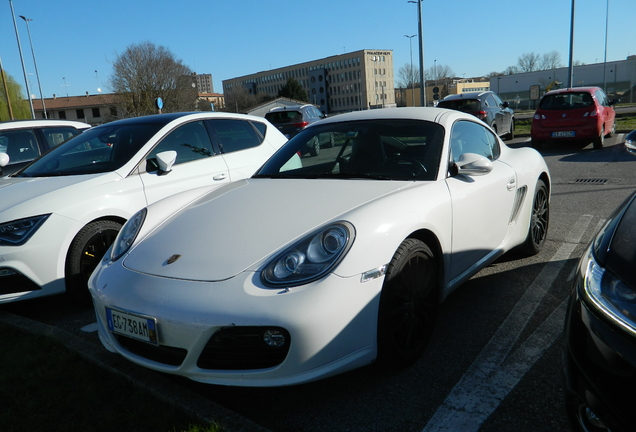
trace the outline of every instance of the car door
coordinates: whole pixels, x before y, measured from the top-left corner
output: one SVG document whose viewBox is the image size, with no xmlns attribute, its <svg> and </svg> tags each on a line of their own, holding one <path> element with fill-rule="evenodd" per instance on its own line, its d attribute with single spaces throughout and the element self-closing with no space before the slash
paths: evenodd
<svg viewBox="0 0 636 432">
<path fill-rule="evenodd" d="M 451 272 L 453 279 L 495 250 L 499 248 L 507 233 L 517 188 L 515 171 L 507 164 L 499 160 L 500 152 L 499 139 L 480 123 L 462 120 L 455 123 L 451 131 L 451 162 L 457 162 L 462 153 L 474 153 L 488 158 L 492 163 L 492 170 L 484 175 L 449 175 L 446 181 L 451 196 L 453 221 Z"/>
<path fill-rule="evenodd" d="M 214 142 L 220 150 L 229 170 L 231 181 L 247 178 L 252 176 L 255 172 L 273 153 L 275 149 L 265 138 L 267 126 L 263 123 L 238 119 L 210 119 L 206 121 Z"/>
<path fill-rule="evenodd" d="M 497 132 L 499 135 L 506 133 L 510 128 L 510 121 L 509 114 L 503 106 L 503 102 L 499 98 L 492 94 L 487 95 L 487 103 L 490 108 L 494 110 L 495 116 L 495 121 Z"/>
<path fill-rule="evenodd" d="M 198 120 L 181 125 L 166 135 L 153 149 L 147 156 L 145 163 L 140 166 L 140 176 L 143 183 L 144 191 L 148 205 L 173 194 L 198 187 L 215 185 L 219 186 L 230 181 L 230 175 L 229 170 L 222 156 L 214 150 L 208 131 L 203 120 Z M 159 153 L 173 150 L 177 152 L 177 158 L 171 170 L 167 173 L 162 173 L 157 169 L 156 156 Z"/>
</svg>

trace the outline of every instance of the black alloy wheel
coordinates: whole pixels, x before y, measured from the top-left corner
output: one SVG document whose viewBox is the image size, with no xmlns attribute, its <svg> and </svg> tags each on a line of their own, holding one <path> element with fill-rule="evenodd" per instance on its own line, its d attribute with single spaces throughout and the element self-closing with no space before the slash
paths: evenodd
<svg viewBox="0 0 636 432">
<path fill-rule="evenodd" d="M 388 267 L 380 299 L 378 323 L 378 358 L 389 365 L 405 366 L 415 362 L 423 353 L 430 340 L 434 326 L 438 305 L 438 269 L 435 257 L 428 246 L 422 241 L 410 238 L 402 243 L 394 255 Z"/>
<path fill-rule="evenodd" d="M 544 181 L 539 179 L 536 186 L 532 207 L 529 227 L 527 237 L 522 246 L 523 252 L 528 255 L 535 255 L 540 252 L 545 242 L 547 236 L 549 221 L 549 205 L 548 190 Z"/>
<path fill-rule="evenodd" d="M 66 288 L 67 292 L 73 296 L 80 297 L 86 297 L 88 293 L 87 288 L 87 283 L 90 276 L 108 249 L 114 241 L 122 226 L 120 223 L 109 220 L 101 220 L 89 224 L 80 230 L 71 245 L 67 256 L 65 278 Z"/>
</svg>

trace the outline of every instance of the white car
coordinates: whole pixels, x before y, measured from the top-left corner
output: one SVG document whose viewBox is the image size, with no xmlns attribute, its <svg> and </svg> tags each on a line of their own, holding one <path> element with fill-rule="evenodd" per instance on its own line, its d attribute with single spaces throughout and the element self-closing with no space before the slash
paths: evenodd
<svg viewBox="0 0 636 432">
<path fill-rule="evenodd" d="M 226 113 L 176 113 L 126 119 L 95 127 L 58 146 L 16 173 L 0 178 L 0 303 L 22 300 L 70 291 L 88 296 L 86 283 L 91 273 L 116 236 L 123 223 L 139 210 L 167 196 L 203 186 L 218 187 L 235 180 L 250 177 L 287 139 L 264 118 Z M 0 153 L 0 168 L 7 163 L 7 156 Z"/>
<path fill-rule="evenodd" d="M 126 224 L 89 281 L 98 323 L 98 334 L 105 347 L 142 366 L 207 383 L 243 386 L 275 386 L 296 384 L 323 378 L 382 359 L 397 364 L 409 364 L 419 357 L 429 341 L 439 303 L 463 282 L 501 255 L 517 246 L 528 254 L 537 254 L 546 240 L 549 218 L 550 175 L 542 156 L 532 148 L 509 149 L 481 120 L 462 112 L 433 108 L 397 108 L 342 114 L 315 123 L 291 139 L 252 177 L 212 191 L 205 188 L 165 199 L 140 211 Z M 300 158 L 298 151 L 319 134 L 334 134 L 336 144 L 316 157 Z"/>
<path fill-rule="evenodd" d="M 20 120 L 0 122 L 0 160 L 8 161 L 0 168 L 0 176 L 12 174 L 39 156 L 70 138 L 90 128 L 89 124 L 77 121 L 50 119 L 38 119 L 34 120 Z"/>
</svg>

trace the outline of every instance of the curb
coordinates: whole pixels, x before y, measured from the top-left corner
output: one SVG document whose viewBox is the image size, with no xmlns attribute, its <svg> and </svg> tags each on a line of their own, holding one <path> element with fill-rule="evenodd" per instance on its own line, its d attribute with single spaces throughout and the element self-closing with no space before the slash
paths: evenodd
<svg viewBox="0 0 636 432">
<path fill-rule="evenodd" d="M 115 354 L 108 351 L 102 346 L 88 341 L 65 330 L 2 311 L 0 311 L 0 322 L 15 327 L 32 334 L 43 335 L 54 339 L 70 349 L 78 353 L 81 357 L 113 374 L 120 376 L 137 386 L 149 392 L 155 397 L 180 409 L 197 419 L 202 423 L 219 425 L 224 432 L 272 432 L 267 429 L 214 402 L 210 401 L 193 391 L 186 389 L 167 379 L 159 373 L 134 364 Z"/>
</svg>

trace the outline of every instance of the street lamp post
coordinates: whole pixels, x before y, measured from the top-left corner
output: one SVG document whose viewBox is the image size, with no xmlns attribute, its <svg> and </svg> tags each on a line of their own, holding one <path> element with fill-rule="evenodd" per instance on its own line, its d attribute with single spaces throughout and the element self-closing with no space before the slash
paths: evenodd
<svg viewBox="0 0 636 432">
<path fill-rule="evenodd" d="M 26 23 L 29 40 L 33 58 L 36 76 L 42 104 L 43 116 L 46 120 L 48 118 L 41 86 L 35 55 L 30 32 L 29 21 L 32 21 L 32 19 L 28 19 L 21 15 L 20 16 Z"/>
<path fill-rule="evenodd" d="M 31 98 L 27 75 L 23 57 L 20 41 L 18 30 L 13 7 L 12 0 L 9 0 L 12 15 L 16 36 L 18 47 L 22 65 L 25 82 L 26 89 L 27 93 L 27 98 L 29 102 L 32 119 L 35 119 L 35 115 Z"/>
<path fill-rule="evenodd" d="M 416 3 L 418 6 L 418 24 L 419 46 L 419 51 L 420 85 L 421 91 L 420 98 L 421 106 L 426 107 L 426 92 L 424 74 L 424 41 L 422 27 L 422 5 L 421 7 L 422 0 L 409 0 L 408 3 Z"/>
<path fill-rule="evenodd" d="M 410 52 L 410 64 L 409 79 L 409 83 L 411 87 L 412 99 L 412 106 L 415 106 L 414 99 L 414 82 L 413 69 L 412 48 L 412 38 L 416 36 L 417 35 L 403 35 L 408 38 L 409 38 Z"/>
</svg>

